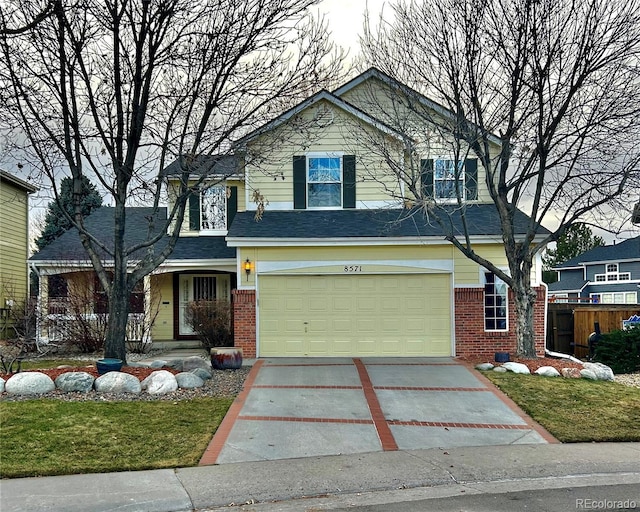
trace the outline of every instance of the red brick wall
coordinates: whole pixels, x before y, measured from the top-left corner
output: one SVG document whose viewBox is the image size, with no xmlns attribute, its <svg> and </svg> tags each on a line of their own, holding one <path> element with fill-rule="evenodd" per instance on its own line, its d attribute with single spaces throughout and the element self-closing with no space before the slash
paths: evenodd
<svg viewBox="0 0 640 512">
<path fill-rule="evenodd" d="M 513 295 L 510 290 L 509 295 L 509 315 L 508 320 L 509 330 L 505 332 L 485 332 L 484 327 L 484 289 L 480 288 L 455 288 L 455 327 L 456 355 L 473 359 L 485 359 L 493 362 L 495 352 L 508 352 L 514 357 L 516 350 L 515 321 L 515 313 Z M 534 315 L 534 320 L 536 352 L 539 357 L 544 355 L 545 342 L 544 317 L 546 304 L 545 287 L 538 287 Z"/>
<path fill-rule="evenodd" d="M 232 289 L 234 332 L 234 346 L 242 349 L 244 357 L 251 358 L 256 358 L 256 305 L 255 290 L 242 290 Z"/>
</svg>

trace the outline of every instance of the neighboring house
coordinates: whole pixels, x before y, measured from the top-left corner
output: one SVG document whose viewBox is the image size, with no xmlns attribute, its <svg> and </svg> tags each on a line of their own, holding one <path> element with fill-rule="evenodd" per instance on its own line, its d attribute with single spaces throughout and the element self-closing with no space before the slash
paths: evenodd
<svg viewBox="0 0 640 512">
<path fill-rule="evenodd" d="M 553 269 L 558 272 L 558 281 L 549 285 L 549 300 L 561 302 L 588 302 L 610 304 L 639 304 L 638 295 L 640 283 L 640 237 L 636 237 L 617 244 L 597 247 L 569 260 Z"/>
<path fill-rule="evenodd" d="M 199 299 L 228 298 L 233 302 L 235 344 L 248 356 L 493 356 L 495 351 L 515 351 L 515 326 L 513 302 L 507 287 L 496 277 L 465 257 L 443 238 L 443 232 L 416 209 L 384 159 L 373 153 L 364 141 L 375 138 L 386 141 L 402 162 L 401 135 L 393 130 L 371 97 L 390 98 L 389 90 L 402 85 L 373 68 L 333 92 L 322 91 L 237 142 L 234 156 L 200 156 L 191 164 L 193 178 L 206 171 L 212 182 L 190 199 L 178 244 L 170 258 L 147 279 L 152 294 L 160 295 L 158 314 L 151 333 L 154 343 L 192 344 L 195 336 L 183 318 L 188 302 Z M 475 159 L 466 160 L 461 171 L 460 187 L 467 203 L 466 215 L 476 252 L 508 269 L 497 214 L 484 184 L 484 172 Z M 422 147 L 420 186 L 452 213 L 452 222 L 461 234 L 460 211 L 452 203 L 456 184 L 451 173 L 453 156 L 444 144 Z M 48 293 L 44 284 L 40 296 L 50 302 L 53 281 L 74 277 L 90 268 L 86 257 L 70 254 L 75 233 L 69 232 L 31 259 L 41 274 L 50 275 Z M 538 293 L 535 328 L 537 352 L 543 354 L 546 301 L 539 258 L 533 276 Z M 164 170 L 170 202 L 180 175 L 181 162 L 177 160 Z M 90 228 L 104 222 L 104 233 L 109 232 L 110 208 L 99 208 L 86 220 Z M 421 95 L 422 106 L 436 118 L 452 114 Z M 131 209 L 130 218 L 146 216 L 143 209 Z M 528 217 L 517 211 L 516 220 L 524 227 Z"/>
<path fill-rule="evenodd" d="M 28 295 L 28 268 L 26 262 L 29 250 L 29 194 L 36 192 L 38 188 L 0 169 L 0 315 L 0 339 L 13 334 L 6 330 L 9 326 L 10 310 L 23 304 Z"/>
</svg>

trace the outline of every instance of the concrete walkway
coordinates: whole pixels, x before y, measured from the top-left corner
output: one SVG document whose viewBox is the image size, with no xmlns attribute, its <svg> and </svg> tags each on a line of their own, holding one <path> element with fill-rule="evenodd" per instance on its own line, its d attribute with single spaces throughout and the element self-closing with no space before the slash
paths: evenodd
<svg viewBox="0 0 640 512">
<path fill-rule="evenodd" d="M 245 383 L 245 387 L 232 406 L 201 460 L 201 465 L 387 451 L 495 445 L 552 443 L 557 441 L 478 372 L 449 358 L 386 359 L 316 358 L 276 358 L 258 360 Z"/>
</svg>

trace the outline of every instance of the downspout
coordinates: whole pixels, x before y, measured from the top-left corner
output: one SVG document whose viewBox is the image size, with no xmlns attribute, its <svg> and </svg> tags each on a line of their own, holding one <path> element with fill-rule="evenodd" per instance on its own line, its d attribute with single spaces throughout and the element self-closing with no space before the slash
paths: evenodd
<svg viewBox="0 0 640 512">
<path fill-rule="evenodd" d="M 544 324 L 545 346 L 545 354 L 546 356 L 569 360 L 576 363 L 582 364 L 584 362 L 571 355 L 552 351 L 547 348 L 546 344 L 547 336 L 548 314 L 548 288 L 547 284 L 540 280 L 540 284 L 545 288 L 545 303 Z"/>
</svg>

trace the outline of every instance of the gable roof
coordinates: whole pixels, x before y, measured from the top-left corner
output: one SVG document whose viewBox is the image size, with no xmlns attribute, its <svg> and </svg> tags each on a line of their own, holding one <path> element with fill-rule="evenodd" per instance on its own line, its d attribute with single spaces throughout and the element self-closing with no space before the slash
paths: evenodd
<svg viewBox="0 0 640 512">
<path fill-rule="evenodd" d="M 237 213 L 227 236 L 228 242 L 234 245 L 248 239 L 261 241 L 289 239 L 302 240 L 341 239 L 376 239 L 383 240 L 387 238 L 442 238 L 446 235 L 437 223 L 428 221 L 421 210 L 393 209 L 367 210 L 344 209 L 340 210 L 313 210 L 265 211 L 260 221 L 255 221 L 255 212 L 250 211 Z M 501 227 L 494 204 L 474 204 L 466 207 L 468 225 L 471 236 L 490 237 L 501 236 Z M 459 208 L 453 206 L 443 206 L 452 219 L 454 233 L 461 236 L 464 232 Z M 525 234 L 530 218 L 518 210 L 515 216 L 516 232 Z M 545 234 L 549 232 L 542 227 L 538 233 Z"/>
<path fill-rule="evenodd" d="M 427 97 L 423 94 L 374 67 L 371 67 L 347 83 L 333 91 L 333 95 L 341 96 L 370 79 L 375 78 L 390 86 L 399 90 L 404 94 L 412 97 L 418 99 L 422 105 L 429 109 L 434 111 L 443 117 L 450 120 L 456 121 L 456 114 L 452 110 Z M 488 133 L 490 140 L 496 144 L 502 144 L 500 138 L 492 133 Z"/>
<path fill-rule="evenodd" d="M 559 270 L 574 267 L 580 267 L 590 263 L 627 260 L 640 260 L 640 236 L 623 241 L 618 244 L 602 246 L 594 248 L 563 263 L 553 268 Z"/>
<path fill-rule="evenodd" d="M 571 273 L 562 276 L 561 280 L 555 282 L 548 285 L 549 292 L 580 292 L 589 282 L 583 278 L 582 272 L 577 272 Z"/>
<path fill-rule="evenodd" d="M 175 248 L 168 260 L 226 259 L 235 258 L 236 252 L 234 248 L 228 247 L 223 236 L 217 237 L 180 237 L 177 241 Z M 35 263 L 48 263 L 76 261 L 88 261 L 88 256 L 82 245 L 76 229 L 72 228 L 28 259 Z M 154 209 L 145 207 L 127 207 L 127 226 L 125 234 L 125 243 L 130 246 L 141 242 L 145 240 L 149 226 L 149 221 L 154 213 Z M 99 238 L 104 244 L 109 246 L 114 227 L 114 207 L 100 207 L 93 211 L 85 220 L 85 225 L 88 231 Z M 155 216 L 157 223 L 155 234 L 167 218 L 167 208 L 159 208 Z M 168 242 L 170 236 L 166 235 L 154 245 L 157 252 L 163 249 Z M 146 250 L 142 249 L 138 256 Z M 106 253 L 100 255 L 106 258 Z M 135 259 L 136 255 L 131 256 Z"/>
<path fill-rule="evenodd" d="M 304 110 L 313 106 L 321 101 L 327 101 L 336 107 L 353 115 L 368 124 L 388 134 L 402 139 L 403 134 L 376 118 L 342 99 L 336 95 L 326 90 L 321 91 L 306 99 L 279 116 L 246 135 L 237 141 L 235 145 L 240 146 L 261 135 L 282 125 Z"/>
<path fill-rule="evenodd" d="M 37 187 L 13 175 L 6 171 L 0 169 L 0 182 L 6 182 L 24 191 L 29 194 L 38 191 Z"/>
</svg>

